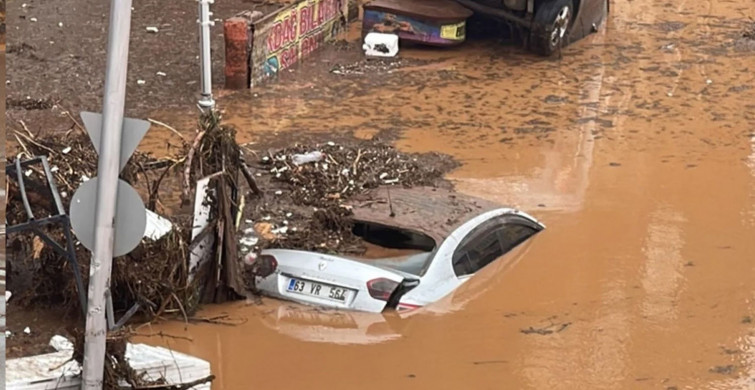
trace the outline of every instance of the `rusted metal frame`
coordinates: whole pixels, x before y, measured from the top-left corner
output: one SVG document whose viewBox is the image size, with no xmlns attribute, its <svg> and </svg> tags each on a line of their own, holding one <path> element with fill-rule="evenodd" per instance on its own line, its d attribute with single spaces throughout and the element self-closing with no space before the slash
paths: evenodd
<svg viewBox="0 0 755 390">
<path fill-rule="evenodd" d="M 66 258 L 72 269 L 77 287 L 81 308 L 84 315 L 86 314 L 86 297 L 81 274 L 74 247 L 69 216 L 65 212 L 50 168 L 46 156 L 37 156 L 22 162 L 18 157 L 13 165 L 6 165 L 6 172 L 8 176 L 15 170 L 20 193 L 28 219 L 30 219 L 26 222 L 6 227 L 7 235 L 28 231 L 32 232 L 57 252 Z M 28 201 L 23 175 L 23 168 L 36 163 L 41 163 L 44 169 L 46 182 L 55 202 L 57 210 L 57 215 L 41 219 L 35 219 Z M 66 249 L 41 229 L 43 225 L 62 224 L 66 242 Z"/>
<path fill-rule="evenodd" d="M 33 213 L 29 204 L 28 198 L 26 194 L 24 181 L 23 178 L 23 173 L 21 167 L 21 163 L 19 159 L 16 159 L 15 164 L 16 174 L 23 205 L 25 209 L 27 216 L 29 220 L 35 220 Z"/>
</svg>

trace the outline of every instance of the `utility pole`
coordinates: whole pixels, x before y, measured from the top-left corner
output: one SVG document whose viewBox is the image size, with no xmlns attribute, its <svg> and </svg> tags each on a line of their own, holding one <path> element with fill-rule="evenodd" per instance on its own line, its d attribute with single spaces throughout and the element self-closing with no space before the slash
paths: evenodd
<svg viewBox="0 0 755 390">
<path fill-rule="evenodd" d="M 90 267 L 82 389 L 101 390 L 103 386 L 103 374 L 105 359 L 107 331 L 108 327 L 105 314 L 106 298 L 110 284 L 114 238 L 114 223 L 120 166 L 121 140 L 124 112 L 132 0 L 112 0 L 110 12 L 106 75 L 104 88 L 102 126 L 99 152 L 97 194 L 95 205 L 94 248 Z"/>
<path fill-rule="evenodd" d="M 214 3 L 214 0 L 198 0 L 199 6 L 199 16 L 200 48 L 201 70 L 201 86 L 202 90 L 200 99 L 198 103 L 203 112 L 215 107 L 215 103 L 212 96 L 212 87 L 211 48 L 210 44 L 211 42 L 210 27 L 215 25 L 212 19 L 212 13 L 209 6 Z"/>
</svg>

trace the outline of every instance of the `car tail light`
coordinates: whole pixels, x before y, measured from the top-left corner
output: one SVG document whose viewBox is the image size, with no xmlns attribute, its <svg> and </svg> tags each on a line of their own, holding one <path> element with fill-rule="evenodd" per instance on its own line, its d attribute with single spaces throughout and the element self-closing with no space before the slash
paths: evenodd
<svg viewBox="0 0 755 390">
<path fill-rule="evenodd" d="M 367 282 L 367 286 L 370 296 L 374 298 L 379 300 L 388 301 L 393 291 L 398 287 L 399 283 L 389 279 L 385 278 L 377 278 L 379 279 L 374 279 Z"/>
<path fill-rule="evenodd" d="M 278 264 L 277 260 L 273 255 L 264 254 L 259 256 L 257 260 L 256 272 L 255 273 L 257 276 L 266 277 L 274 273 L 277 268 Z"/>
</svg>

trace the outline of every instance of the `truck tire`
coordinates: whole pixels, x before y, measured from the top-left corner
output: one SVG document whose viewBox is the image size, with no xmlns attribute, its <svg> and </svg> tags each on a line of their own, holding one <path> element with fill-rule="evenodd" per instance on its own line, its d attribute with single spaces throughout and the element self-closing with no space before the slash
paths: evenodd
<svg viewBox="0 0 755 390">
<path fill-rule="evenodd" d="M 545 56 L 550 56 L 567 42 L 568 35 L 575 13 L 572 0 L 551 0 L 540 2 L 535 12 L 532 28 L 530 32 L 530 49 L 539 54 Z"/>
</svg>

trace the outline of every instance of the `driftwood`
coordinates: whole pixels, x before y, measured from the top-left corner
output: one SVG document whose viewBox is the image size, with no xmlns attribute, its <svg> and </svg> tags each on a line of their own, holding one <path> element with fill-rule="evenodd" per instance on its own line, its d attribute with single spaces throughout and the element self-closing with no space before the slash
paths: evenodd
<svg viewBox="0 0 755 390">
<path fill-rule="evenodd" d="M 242 174 L 243 174 L 251 190 L 254 194 L 258 196 L 262 194 L 262 193 L 255 179 L 246 163 L 242 161 L 240 166 Z"/>
<path fill-rule="evenodd" d="M 196 386 L 210 382 L 215 379 L 215 375 L 210 375 L 210 376 L 203 378 L 190 382 L 184 384 L 176 385 L 156 385 L 136 386 L 132 388 L 135 390 L 186 390 L 194 388 Z"/>
<path fill-rule="evenodd" d="M 220 125 L 220 115 L 216 110 L 203 115 L 200 121 L 200 128 L 194 141 L 187 152 L 183 177 L 182 202 L 186 202 L 191 199 L 192 185 L 197 179 L 206 177 L 212 172 L 211 187 L 214 191 L 214 196 L 207 200 L 212 204 L 211 229 L 201 235 L 212 234 L 216 237 L 210 261 L 203 262 L 197 272 L 199 286 L 200 303 L 220 303 L 246 295 L 243 280 L 243 269 L 238 259 L 235 217 L 238 213 L 241 194 L 239 187 L 239 175 L 243 174 L 253 191 L 260 192 L 252 175 L 244 165 L 239 146 L 235 140 L 235 130 Z"/>
<path fill-rule="evenodd" d="M 191 176 L 192 168 L 194 160 L 194 156 L 201 143 L 207 131 L 199 131 L 192 144 L 186 156 L 186 163 L 184 169 L 182 192 L 181 201 L 183 207 L 190 202 L 192 185 Z"/>
</svg>

